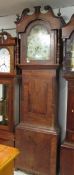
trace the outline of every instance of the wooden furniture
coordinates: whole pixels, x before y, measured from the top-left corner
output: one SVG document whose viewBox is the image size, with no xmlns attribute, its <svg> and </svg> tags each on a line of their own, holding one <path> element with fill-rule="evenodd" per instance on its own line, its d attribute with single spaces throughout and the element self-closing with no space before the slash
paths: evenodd
<svg viewBox="0 0 74 175">
<path fill-rule="evenodd" d="M 3 31 L 3 32 L 0 33 L 0 144 L 13 145 L 14 145 L 14 90 L 15 74 L 15 50 L 16 42 L 15 38 L 14 38 L 8 33 Z"/>
<path fill-rule="evenodd" d="M 66 133 L 66 137 L 64 141 L 61 146 L 61 156 L 60 161 L 61 159 L 60 163 L 61 169 L 61 175 L 73 175 L 74 173 L 74 166 L 73 168 L 74 160 L 74 14 L 71 19 L 67 25 L 63 27 L 62 31 L 62 35 L 64 43 L 64 63 L 63 67 L 64 73 L 63 71 L 63 76 L 68 82 L 68 92 L 67 109 L 67 116 Z"/>
<path fill-rule="evenodd" d="M 20 57 L 18 57 L 17 69 L 20 73 L 19 75 L 21 79 L 20 86 L 20 124 L 16 127 L 15 142 L 15 146 L 20 149 L 21 153 L 19 157 L 16 162 L 16 167 L 29 173 L 32 173 L 40 175 L 50 175 L 48 174 L 54 175 L 56 174 L 57 160 L 57 150 L 59 137 L 58 122 L 58 107 L 57 109 L 58 103 L 58 81 L 60 66 L 62 62 L 62 55 L 61 48 L 62 50 L 61 33 L 61 28 L 64 23 L 62 17 L 56 17 L 53 12 L 50 6 L 46 6 L 45 9 L 48 12 L 42 13 L 40 11 L 40 6 L 36 6 L 34 14 L 26 14 L 30 11 L 27 9 L 23 10 L 21 17 L 16 23 L 16 28 L 17 32 L 20 36 Z"/>
<path fill-rule="evenodd" d="M 14 160 L 19 154 L 19 150 L 15 148 L 3 145 L 0 145 L 0 175 L 7 175 L 5 174 L 9 175 L 13 175 L 14 171 Z"/>
</svg>

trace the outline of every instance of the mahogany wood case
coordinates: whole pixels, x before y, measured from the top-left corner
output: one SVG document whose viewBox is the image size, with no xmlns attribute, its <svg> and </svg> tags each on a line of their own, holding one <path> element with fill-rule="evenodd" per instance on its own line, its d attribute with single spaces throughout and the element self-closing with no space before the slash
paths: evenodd
<svg viewBox="0 0 74 175">
<path fill-rule="evenodd" d="M 16 23 L 16 27 L 17 31 L 20 36 L 20 56 L 16 65 L 18 72 L 20 72 L 19 76 L 20 76 L 21 80 L 20 87 L 20 122 L 18 126 L 16 128 L 16 138 L 15 145 L 20 149 L 21 153 L 19 157 L 16 162 L 16 168 L 19 168 L 30 173 L 36 174 L 39 175 L 56 175 L 57 168 L 57 152 L 59 136 L 58 121 L 58 85 L 60 65 L 62 64 L 62 54 L 61 27 L 63 26 L 64 22 L 62 18 L 63 17 L 56 17 L 53 12 L 50 6 L 46 6 L 45 9 L 48 12 L 42 13 L 40 11 L 40 6 L 36 7 L 35 6 L 35 11 L 32 15 L 28 14 L 29 10 L 30 9 L 27 9 L 23 10 L 21 17 Z M 42 59 L 38 59 L 37 60 L 35 52 L 33 58 L 33 49 L 30 53 L 32 56 L 29 60 L 27 55 L 28 45 L 27 41 L 33 28 L 37 26 L 40 27 L 47 31 L 50 36 L 50 41 L 49 54 L 48 58 L 43 59 L 43 57 L 40 58 Z M 36 50 L 40 47 L 38 46 L 34 49 Z M 32 47 L 34 47 L 33 44 Z"/>
<path fill-rule="evenodd" d="M 64 50 L 64 58 L 63 73 L 63 77 L 67 80 L 68 84 L 68 91 L 67 95 L 68 93 L 67 102 L 67 115 L 66 132 L 66 136 L 64 140 L 64 141 L 61 146 L 60 163 L 61 171 L 61 175 L 73 175 L 74 173 L 74 165 L 73 167 L 74 161 L 74 62 L 73 64 L 74 56 L 74 43 L 73 45 L 74 41 L 74 15 L 73 15 L 68 23 L 68 24 L 65 25 L 62 29 L 62 36 L 64 44 L 65 49 Z"/>
</svg>

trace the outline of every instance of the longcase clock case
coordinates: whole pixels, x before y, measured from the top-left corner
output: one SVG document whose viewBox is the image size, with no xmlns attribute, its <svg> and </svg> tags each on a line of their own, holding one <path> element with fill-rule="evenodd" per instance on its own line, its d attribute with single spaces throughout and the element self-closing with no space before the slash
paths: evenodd
<svg viewBox="0 0 74 175">
<path fill-rule="evenodd" d="M 15 76 L 15 55 L 16 39 L 9 34 L 8 32 L 4 31 L 3 30 L 0 34 L 0 144 L 3 144 L 10 145 L 14 146 L 14 92 Z"/>
<path fill-rule="evenodd" d="M 68 91 L 67 96 L 68 94 L 67 101 L 67 117 L 66 132 L 66 136 L 63 143 L 62 142 L 61 148 L 61 152 L 60 163 L 61 171 L 61 175 L 73 175 L 74 173 L 74 165 L 73 167 L 74 163 L 74 16 L 73 14 L 70 20 L 62 29 L 62 34 L 64 51 L 63 56 L 64 61 L 63 64 L 63 77 L 67 80 L 68 84 Z"/>
<path fill-rule="evenodd" d="M 28 173 L 32 173 L 40 175 L 56 175 L 57 154 L 58 140 L 59 136 L 58 123 L 58 86 L 59 68 L 62 62 L 62 57 L 61 50 L 62 46 L 61 37 L 61 28 L 64 23 L 62 17 L 56 17 L 53 12 L 50 6 L 45 7 L 46 12 L 41 14 L 40 10 L 40 6 L 37 7 L 35 7 L 35 11 L 32 15 L 28 14 L 29 9 L 23 10 L 21 17 L 16 23 L 16 28 L 21 40 L 20 45 L 20 57 L 18 58 L 18 62 L 16 66 L 21 78 L 20 89 L 20 124 L 16 128 L 16 140 L 15 145 L 19 148 L 21 152 L 19 157 L 16 162 L 16 167 L 28 172 Z"/>
</svg>

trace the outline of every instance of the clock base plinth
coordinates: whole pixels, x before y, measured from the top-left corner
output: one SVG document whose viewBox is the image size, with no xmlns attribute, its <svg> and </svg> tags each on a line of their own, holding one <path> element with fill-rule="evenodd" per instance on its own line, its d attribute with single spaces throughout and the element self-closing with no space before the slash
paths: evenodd
<svg viewBox="0 0 74 175">
<path fill-rule="evenodd" d="M 21 154 L 19 156 L 16 161 L 16 168 L 19 169 L 26 171 L 27 173 L 31 173 L 37 175 L 56 175 L 57 167 L 56 168 L 57 160 L 57 151 L 58 135 L 59 137 L 58 131 L 53 129 L 54 130 L 49 130 L 41 128 L 31 125 L 32 126 L 28 125 L 27 124 L 27 128 L 25 124 L 21 123 L 16 127 L 16 138 L 15 143 L 16 147 L 20 149 Z"/>
<path fill-rule="evenodd" d="M 61 173 L 60 171 L 61 175 L 74 175 L 74 143 L 66 142 L 65 141 L 63 145 L 61 145 L 61 149 L 60 164 L 60 169 Z"/>
</svg>

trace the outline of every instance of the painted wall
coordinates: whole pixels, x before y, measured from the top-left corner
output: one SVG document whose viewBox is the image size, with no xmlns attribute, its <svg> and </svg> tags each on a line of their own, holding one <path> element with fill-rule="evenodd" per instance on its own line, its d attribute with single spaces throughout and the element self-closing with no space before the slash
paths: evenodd
<svg viewBox="0 0 74 175">
<path fill-rule="evenodd" d="M 60 77 L 59 84 L 60 88 L 59 99 L 59 107 L 58 111 L 59 111 L 58 115 L 59 119 L 59 125 L 61 129 L 61 141 L 63 141 L 65 137 L 66 128 L 66 124 L 67 110 L 67 81 L 65 81 L 62 77 L 62 71 L 60 71 Z M 16 15 L 10 15 L 12 16 L 0 17 L 0 32 L 3 29 L 7 29 L 8 32 L 12 34 L 11 35 L 15 37 L 16 35 L 16 27 L 15 23 L 16 19 Z M 70 19 L 71 17 L 74 12 L 74 7 L 64 7 L 66 8 L 62 8 L 60 9 L 61 13 L 61 14 L 65 20 L 66 24 Z M 15 110 L 15 116 L 17 116 L 16 118 L 16 122 L 17 121 L 19 110 L 17 109 L 18 105 L 17 107 L 17 103 L 15 100 L 15 105 L 17 110 Z M 53 10 L 55 14 L 56 16 L 58 12 L 58 9 L 55 9 Z M 18 97 L 18 94 L 15 95 Z M 17 91 L 16 89 L 15 91 L 17 92 Z M 19 88 L 18 90 L 19 93 Z M 15 88 L 17 89 L 17 87 Z"/>
<path fill-rule="evenodd" d="M 62 76 L 62 70 L 60 71 L 59 86 L 59 102 L 58 117 L 59 124 L 61 131 L 61 141 L 62 143 L 65 137 L 66 131 L 66 127 L 67 113 L 67 90 L 68 82 L 66 81 L 65 80 Z"/>
<path fill-rule="evenodd" d="M 61 14 L 63 17 L 66 23 L 69 21 L 74 12 L 74 6 L 70 7 L 68 7 L 62 8 L 60 10 Z M 54 9 L 54 12 L 56 16 L 57 14 L 59 9 Z"/>
<path fill-rule="evenodd" d="M 5 29 L 10 29 L 15 28 L 12 30 L 8 30 L 8 32 L 9 32 L 14 36 L 16 36 L 16 27 L 15 23 L 16 19 L 16 15 L 15 14 L 13 15 L 4 17 L 0 17 L 0 30 Z M 65 20 L 65 22 L 68 22 L 69 21 L 71 17 L 74 12 L 74 7 L 65 7 L 67 8 L 62 8 L 60 9 L 61 13 L 61 14 Z M 53 10 L 55 14 L 56 16 L 57 14 L 59 9 L 53 9 Z"/>
<path fill-rule="evenodd" d="M 0 33 L 2 29 L 5 30 L 3 29 L 7 29 L 7 32 L 11 33 L 11 35 L 15 37 L 16 35 L 16 27 L 15 23 L 16 19 L 16 15 L 10 15 L 12 16 L 0 17 Z M 14 30 L 11 30 L 12 28 Z M 10 30 L 8 30 L 9 28 Z"/>
</svg>

